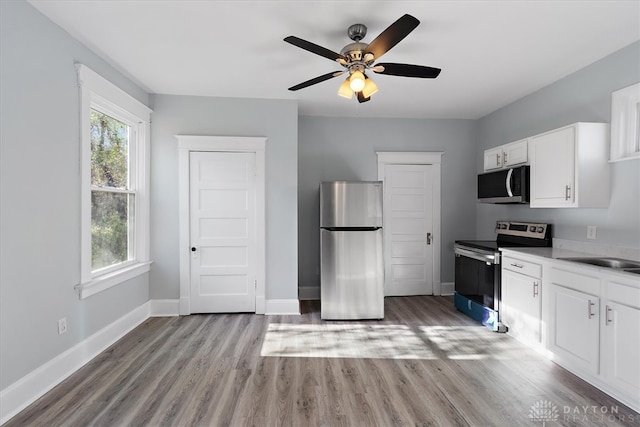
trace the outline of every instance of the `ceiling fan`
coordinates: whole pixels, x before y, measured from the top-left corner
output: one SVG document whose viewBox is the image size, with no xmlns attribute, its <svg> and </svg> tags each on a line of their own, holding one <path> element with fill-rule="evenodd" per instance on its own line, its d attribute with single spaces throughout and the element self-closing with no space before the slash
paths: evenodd
<svg viewBox="0 0 640 427">
<path fill-rule="evenodd" d="M 296 91 L 341 75 L 345 73 L 350 73 L 340 87 L 338 94 L 346 98 L 352 98 L 354 93 L 360 103 L 369 101 L 371 96 L 378 91 L 377 85 L 365 74 L 368 70 L 380 74 L 408 77 L 425 78 L 436 78 L 440 73 L 442 69 L 418 65 L 395 63 L 373 63 L 402 40 L 419 25 L 420 21 L 409 14 L 405 14 L 388 27 L 369 44 L 361 42 L 368 30 L 364 24 L 355 24 L 349 27 L 348 35 L 354 42 L 347 45 L 338 53 L 303 39 L 293 36 L 285 37 L 284 41 L 311 52 L 335 61 L 346 69 L 328 73 L 303 82 L 289 88 L 290 91 Z"/>
</svg>

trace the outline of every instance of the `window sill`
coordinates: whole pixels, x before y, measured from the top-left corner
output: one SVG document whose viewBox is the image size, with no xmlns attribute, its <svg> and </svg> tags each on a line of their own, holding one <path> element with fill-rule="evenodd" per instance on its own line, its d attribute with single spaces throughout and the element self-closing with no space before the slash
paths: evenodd
<svg viewBox="0 0 640 427">
<path fill-rule="evenodd" d="M 628 155 L 609 160 L 609 163 L 616 163 L 624 161 L 632 160 L 636 160 L 640 159 L 640 153 L 634 153 Z"/>
<path fill-rule="evenodd" d="M 148 272 L 152 261 L 143 261 L 112 272 L 102 275 L 84 283 L 78 284 L 75 288 L 78 292 L 81 300 L 100 292 L 120 284 L 126 281 Z"/>
</svg>

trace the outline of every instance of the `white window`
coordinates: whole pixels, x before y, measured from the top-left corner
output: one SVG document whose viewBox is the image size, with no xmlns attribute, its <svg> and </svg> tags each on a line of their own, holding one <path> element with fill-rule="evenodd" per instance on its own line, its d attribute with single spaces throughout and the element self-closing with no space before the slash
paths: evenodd
<svg viewBox="0 0 640 427">
<path fill-rule="evenodd" d="M 612 93 L 611 137 L 611 151 L 610 160 L 612 161 L 636 158 L 640 158 L 640 82 Z"/>
<path fill-rule="evenodd" d="M 149 169 L 149 143 L 150 109 L 84 65 L 78 64 L 77 68 L 81 97 L 80 107 L 81 153 L 81 282 L 77 287 L 82 299 L 149 271 L 149 197 L 148 193 Z"/>
</svg>

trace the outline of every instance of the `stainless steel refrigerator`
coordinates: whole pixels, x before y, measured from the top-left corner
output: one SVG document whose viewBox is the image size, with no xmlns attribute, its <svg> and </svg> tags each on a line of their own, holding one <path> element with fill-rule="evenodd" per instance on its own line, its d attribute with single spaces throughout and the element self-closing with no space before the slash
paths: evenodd
<svg viewBox="0 0 640 427">
<path fill-rule="evenodd" d="M 321 318 L 337 320 L 380 319 L 384 318 L 384 276 L 382 214 L 382 182 L 369 182 L 333 181 L 322 183 L 320 187 L 321 296 Z"/>
</svg>

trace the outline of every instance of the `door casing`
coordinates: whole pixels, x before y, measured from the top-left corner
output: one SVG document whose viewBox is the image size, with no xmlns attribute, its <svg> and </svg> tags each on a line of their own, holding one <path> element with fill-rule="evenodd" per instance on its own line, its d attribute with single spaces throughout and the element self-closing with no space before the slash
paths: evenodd
<svg viewBox="0 0 640 427">
<path fill-rule="evenodd" d="M 180 293 L 179 312 L 181 316 L 191 314 L 190 305 L 191 272 L 190 267 L 191 258 L 190 249 L 190 208 L 189 191 L 190 169 L 190 152 L 248 152 L 255 153 L 256 159 L 256 259 L 256 314 L 266 314 L 266 225 L 265 196 L 265 157 L 266 137 L 199 136 L 193 135 L 176 135 L 178 142 L 178 157 L 179 217 L 179 249 L 180 271 Z"/>
</svg>

